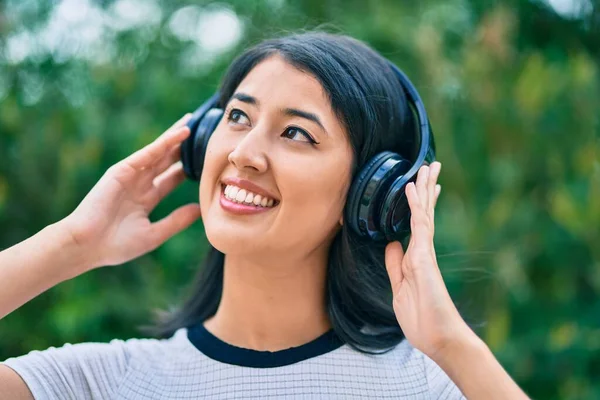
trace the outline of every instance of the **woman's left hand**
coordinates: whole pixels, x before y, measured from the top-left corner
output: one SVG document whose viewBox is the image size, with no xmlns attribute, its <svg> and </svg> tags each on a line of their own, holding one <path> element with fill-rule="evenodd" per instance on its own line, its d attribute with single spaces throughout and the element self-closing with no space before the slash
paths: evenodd
<svg viewBox="0 0 600 400">
<path fill-rule="evenodd" d="M 428 166 L 424 166 L 419 170 L 416 183 L 409 183 L 405 189 L 411 211 L 411 238 L 405 254 L 399 241 L 395 241 L 388 244 L 385 251 L 385 261 L 393 292 L 393 307 L 398 321 L 406 337 L 411 344 L 431 358 L 442 356 L 442 351 L 458 340 L 467 338 L 474 333 L 463 320 L 455 306 L 447 290 L 437 263 L 433 240 L 434 234 L 434 210 L 441 188 L 437 183 L 441 165 L 438 161 Z"/>
</svg>

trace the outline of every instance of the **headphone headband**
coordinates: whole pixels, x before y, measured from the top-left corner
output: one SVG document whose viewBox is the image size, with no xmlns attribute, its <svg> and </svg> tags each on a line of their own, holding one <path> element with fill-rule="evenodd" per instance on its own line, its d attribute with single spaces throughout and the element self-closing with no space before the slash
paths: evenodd
<svg viewBox="0 0 600 400">
<path fill-rule="evenodd" d="M 419 130 L 419 151 L 415 159 L 413 167 L 407 172 L 407 175 L 414 175 L 414 173 L 418 172 L 419 167 L 428 159 L 428 155 L 431 147 L 435 153 L 435 144 L 428 117 L 422 100 L 415 87 L 403 71 L 400 70 L 396 65 L 389 61 L 387 62 L 398 78 L 403 88 L 409 102 L 409 106 L 413 107 L 417 117 L 418 121 L 417 125 Z"/>
<path fill-rule="evenodd" d="M 417 174 L 420 168 L 435 161 L 435 143 L 428 116 L 423 102 L 414 85 L 403 71 L 402 71 L 388 59 L 388 63 L 398 78 L 406 94 L 409 105 L 417 116 L 417 125 L 418 131 L 414 135 L 419 138 L 418 153 L 410 168 L 393 182 L 387 194 L 383 199 L 380 212 L 381 220 L 379 231 L 390 241 L 404 238 L 410 231 L 410 211 L 405 194 L 405 188 L 408 183 L 416 180 Z M 379 239 L 379 234 L 371 234 L 372 239 Z"/>
</svg>

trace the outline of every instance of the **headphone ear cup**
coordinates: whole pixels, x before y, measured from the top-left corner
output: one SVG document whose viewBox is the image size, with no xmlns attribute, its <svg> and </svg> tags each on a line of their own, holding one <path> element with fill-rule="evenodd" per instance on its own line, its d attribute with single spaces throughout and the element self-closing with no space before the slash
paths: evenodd
<svg viewBox="0 0 600 400">
<path fill-rule="evenodd" d="M 372 157 L 358 173 L 352 184 L 347 197 L 346 208 L 346 219 L 353 230 L 360 236 L 368 236 L 368 230 L 377 231 L 374 206 L 377 193 L 370 191 L 366 193 L 367 187 L 371 181 L 377 170 L 391 157 L 396 153 L 389 151 L 384 151 Z M 359 209 L 361 207 L 367 212 L 361 213 Z M 361 218 L 361 214 L 366 214 L 367 218 Z M 371 185 L 372 188 L 377 189 L 377 185 Z"/>
<path fill-rule="evenodd" d="M 183 169 L 186 177 L 192 180 L 196 180 L 193 172 L 192 163 L 193 154 L 192 151 L 193 143 L 196 133 L 195 125 L 195 121 L 191 120 L 186 124 L 190 130 L 190 134 L 182 143 L 180 147 L 180 156 L 182 163 Z"/>
<path fill-rule="evenodd" d="M 214 109 L 218 109 L 217 105 L 218 105 L 220 97 L 220 93 L 216 92 L 196 109 L 186 124 L 190 130 L 190 135 L 184 140 L 180 146 L 180 154 L 184 172 L 187 177 L 192 180 L 199 180 L 200 175 L 197 175 L 198 171 L 195 171 L 195 155 L 194 150 L 196 141 L 199 136 L 203 136 L 203 132 L 207 131 L 204 127 L 200 128 L 201 123 L 207 124 L 205 120 L 208 112 Z M 203 152 L 201 157 L 204 157 Z M 213 128 L 210 133 L 212 133 Z"/>
<path fill-rule="evenodd" d="M 181 159 L 185 175 L 190 179 L 195 181 L 199 181 L 201 175 L 206 149 L 209 139 L 219 122 L 223 114 L 223 109 L 214 108 L 209 110 L 198 120 L 190 120 L 187 124 L 191 131 L 190 135 L 184 141 L 181 145 Z"/>
<path fill-rule="evenodd" d="M 381 200 L 380 228 L 384 236 L 390 241 L 394 240 L 403 241 L 411 232 L 410 222 L 411 218 L 411 213 L 406 194 L 406 187 L 408 183 L 415 180 L 417 174 L 407 174 L 408 169 L 402 174 L 392 184 Z"/>
<path fill-rule="evenodd" d="M 382 212 L 382 200 L 388 198 L 395 182 L 402 179 L 403 175 L 410 169 L 411 163 L 398 154 L 390 151 L 385 151 L 373 157 L 359 173 L 349 193 L 347 213 L 346 217 L 354 231 L 363 237 L 367 237 L 376 241 L 387 239 L 382 224 L 386 221 Z"/>
<path fill-rule="evenodd" d="M 224 111 L 218 108 L 214 108 L 209 110 L 203 118 L 199 122 L 197 130 L 193 142 L 191 164 L 195 181 L 199 181 L 202 173 L 207 146 L 210 138 L 220 121 L 223 115 Z"/>
</svg>

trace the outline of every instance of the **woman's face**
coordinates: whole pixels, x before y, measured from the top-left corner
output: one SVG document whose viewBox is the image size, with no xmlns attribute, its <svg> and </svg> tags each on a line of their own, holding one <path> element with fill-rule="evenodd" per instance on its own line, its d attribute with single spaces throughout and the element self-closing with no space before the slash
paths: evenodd
<svg viewBox="0 0 600 400">
<path fill-rule="evenodd" d="M 281 57 L 276 55 L 264 60 L 251 70 L 237 88 L 227 106 L 223 117 L 209 141 L 200 183 L 200 202 L 207 238 L 214 247 L 225 254 L 281 254 L 292 257 L 296 254 L 301 257 L 321 246 L 327 246 L 339 228 L 350 179 L 352 150 L 342 123 L 338 120 L 322 87 L 316 78 L 295 68 Z M 248 181 L 259 188 L 247 187 L 237 179 Z M 268 196 L 255 197 L 260 187 Z M 239 205 L 236 201 L 249 201 L 252 205 Z M 224 186 L 229 179 L 233 186 Z M 237 198 L 233 202 L 227 196 Z"/>
</svg>

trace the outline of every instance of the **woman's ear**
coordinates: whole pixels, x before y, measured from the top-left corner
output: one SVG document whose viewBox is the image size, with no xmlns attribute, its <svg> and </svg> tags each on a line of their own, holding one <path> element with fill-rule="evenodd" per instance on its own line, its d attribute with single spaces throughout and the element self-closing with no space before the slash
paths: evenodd
<svg viewBox="0 0 600 400">
<path fill-rule="evenodd" d="M 339 221 L 340 226 L 343 226 L 343 214 Z"/>
</svg>

